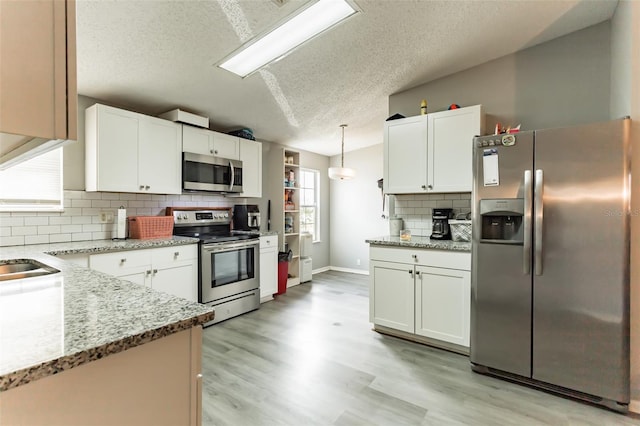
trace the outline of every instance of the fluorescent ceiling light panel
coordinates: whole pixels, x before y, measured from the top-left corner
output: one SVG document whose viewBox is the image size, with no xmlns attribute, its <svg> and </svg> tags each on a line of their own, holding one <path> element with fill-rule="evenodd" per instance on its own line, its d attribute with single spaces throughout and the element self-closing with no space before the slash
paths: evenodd
<svg viewBox="0 0 640 426">
<path fill-rule="evenodd" d="M 224 60 L 218 66 L 242 77 L 245 77 L 260 68 L 281 57 L 295 48 L 352 15 L 357 13 L 357 9 L 345 0 L 319 0 L 313 4 L 270 31 L 246 44 Z"/>
</svg>

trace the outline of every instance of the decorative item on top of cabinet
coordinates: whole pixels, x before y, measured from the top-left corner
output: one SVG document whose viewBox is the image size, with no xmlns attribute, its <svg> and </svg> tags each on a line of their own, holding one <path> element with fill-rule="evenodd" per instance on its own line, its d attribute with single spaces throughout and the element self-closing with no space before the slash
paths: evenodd
<svg viewBox="0 0 640 426">
<path fill-rule="evenodd" d="M 62 145 L 65 140 L 77 140 L 76 40 L 76 5 L 74 0 L 51 1 L 0 1 L 0 131 L 3 142 L 0 147 L 0 158 L 2 162 L 16 164 L 30 158 L 29 151 L 34 148 L 49 150 Z"/>
<path fill-rule="evenodd" d="M 470 192 L 472 185 L 472 141 L 473 137 L 484 133 L 484 114 L 481 105 L 477 105 L 384 122 L 384 192 L 390 194 L 460 192 Z"/>
<path fill-rule="evenodd" d="M 273 145 L 268 154 L 269 169 L 268 182 L 264 187 L 268 198 L 273 201 L 271 216 L 272 230 L 278 232 L 279 240 L 278 246 L 280 251 L 292 250 L 292 258 L 288 266 L 289 279 L 286 286 L 290 287 L 300 283 L 300 244 L 299 240 L 300 220 L 300 196 L 297 181 L 300 171 L 300 153 Z"/>
<path fill-rule="evenodd" d="M 170 121 L 100 104 L 95 104 L 85 110 L 85 140 L 86 152 L 85 159 L 86 167 L 85 178 L 87 191 L 101 191 L 164 194 L 181 194 L 181 154 L 182 138 L 180 125 Z"/>
</svg>

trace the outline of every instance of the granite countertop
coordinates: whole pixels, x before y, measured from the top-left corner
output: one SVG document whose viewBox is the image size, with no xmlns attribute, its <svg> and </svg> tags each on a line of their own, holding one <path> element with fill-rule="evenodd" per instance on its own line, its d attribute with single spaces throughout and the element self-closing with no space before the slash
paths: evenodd
<svg viewBox="0 0 640 426">
<path fill-rule="evenodd" d="M 190 244 L 198 240 L 173 237 L 164 239 L 115 241 L 92 241 L 75 243 L 49 244 L 0 248 L 0 259 L 5 260 L 24 258 L 34 259 L 59 270 L 57 274 L 0 282 L 0 392 L 46 377 L 204 323 L 213 320 L 213 308 L 157 291 L 64 261 L 47 253 L 61 254 L 90 253 Z"/>
<path fill-rule="evenodd" d="M 467 252 L 471 252 L 471 242 L 456 242 L 449 240 L 439 240 L 431 239 L 428 237 L 412 236 L 410 241 L 401 241 L 399 236 L 384 236 L 365 240 L 365 242 L 374 245 L 388 246 L 414 248 L 443 250 Z"/>
</svg>

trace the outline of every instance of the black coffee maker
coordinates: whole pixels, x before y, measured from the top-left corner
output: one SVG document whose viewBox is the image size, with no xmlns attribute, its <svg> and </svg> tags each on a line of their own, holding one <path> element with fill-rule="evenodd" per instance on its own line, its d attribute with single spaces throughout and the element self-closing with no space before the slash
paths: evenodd
<svg viewBox="0 0 640 426">
<path fill-rule="evenodd" d="M 255 231 L 259 231 L 260 227 L 260 213 L 257 205 L 235 205 L 233 211 L 233 230 Z"/>
<path fill-rule="evenodd" d="M 451 236 L 449 223 L 449 219 L 453 219 L 453 209 L 447 208 L 434 208 L 432 215 L 432 233 L 430 238 L 434 239 L 445 240 L 451 240 Z"/>
</svg>

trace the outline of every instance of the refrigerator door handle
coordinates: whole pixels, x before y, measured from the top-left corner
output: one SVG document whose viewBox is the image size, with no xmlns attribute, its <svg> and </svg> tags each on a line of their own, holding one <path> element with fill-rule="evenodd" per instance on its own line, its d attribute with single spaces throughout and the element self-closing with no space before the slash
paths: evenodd
<svg viewBox="0 0 640 426">
<path fill-rule="evenodd" d="M 523 219 L 524 223 L 523 254 L 523 274 L 528 275 L 531 273 L 531 236 L 532 228 L 531 230 L 532 210 L 532 174 L 531 170 L 524 170 L 524 215 Z"/>
<path fill-rule="evenodd" d="M 544 186 L 543 177 L 543 170 L 537 169 L 535 177 L 535 225 L 534 232 L 535 238 L 534 242 L 535 246 L 535 275 L 542 275 L 543 271 L 543 264 L 542 260 L 543 248 L 543 190 Z"/>
</svg>

